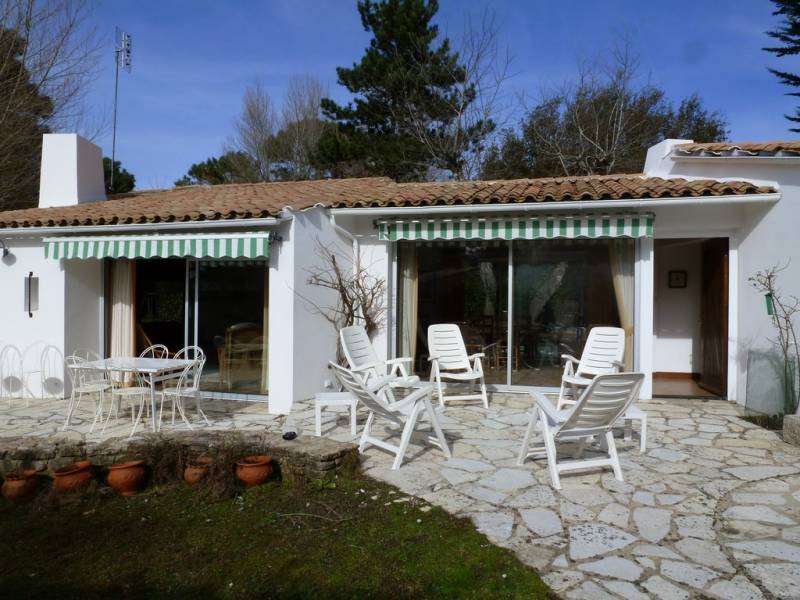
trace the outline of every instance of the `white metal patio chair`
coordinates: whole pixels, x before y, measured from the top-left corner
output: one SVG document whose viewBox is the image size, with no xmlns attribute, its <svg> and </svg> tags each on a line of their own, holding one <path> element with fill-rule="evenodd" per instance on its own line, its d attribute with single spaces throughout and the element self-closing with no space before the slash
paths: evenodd
<svg viewBox="0 0 800 600">
<path fill-rule="evenodd" d="M 5 397 L 8 401 L 8 408 L 12 408 L 12 401 L 16 399 L 23 399 L 25 390 L 22 352 L 18 347 L 13 345 L 5 345 L 0 352 L 0 397 Z M 29 401 L 25 405 L 29 405 Z"/>
<path fill-rule="evenodd" d="M 105 394 L 111 388 L 104 372 L 79 368 L 83 364 L 91 360 L 100 359 L 97 355 L 89 352 L 78 354 L 79 350 L 75 353 L 65 358 L 65 366 L 71 385 L 71 390 L 68 402 L 66 419 L 62 430 L 67 428 L 84 395 L 95 398 L 95 406 L 94 417 L 89 432 L 93 431 L 96 424 L 102 422 L 102 418 Z"/>
<path fill-rule="evenodd" d="M 169 400 L 172 404 L 171 424 L 174 425 L 176 411 L 190 429 L 194 429 L 186 414 L 184 400 L 190 398 L 194 399 L 198 416 L 202 418 L 207 425 L 211 424 L 199 405 L 199 384 L 205 362 L 205 356 L 189 365 L 183 370 L 174 387 L 163 388 L 160 392 L 161 399 L 159 411 L 159 423 L 163 418 L 164 402 Z"/>
<path fill-rule="evenodd" d="M 344 388 L 358 398 L 369 411 L 368 417 L 362 433 L 359 445 L 359 452 L 363 452 L 368 445 L 374 445 L 390 452 L 395 456 L 392 467 L 393 471 L 399 469 L 408 446 L 412 434 L 416 427 L 421 412 L 426 413 L 436 437 L 430 437 L 429 441 L 441 449 L 447 458 L 451 458 L 451 453 L 431 402 L 433 388 L 430 384 L 426 385 L 395 402 L 389 402 L 386 395 L 390 388 L 389 381 L 385 380 L 378 389 L 369 389 L 361 376 L 335 363 L 328 363 L 335 376 Z M 395 446 L 370 434 L 376 417 L 381 417 L 402 427 L 400 444 Z"/>
<path fill-rule="evenodd" d="M 446 399 L 451 400 L 482 399 L 485 408 L 489 407 L 482 363 L 483 353 L 468 355 L 459 326 L 455 324 L 436 324 L 428 326 L 428 339 L 429 359 L 431 363 L 430 382 L 435 383 L 441 405 L 444 406 L 444 399 L 442 380 L 447 380 L 460 383 L 468 383 L 479 386 L 480 393 L 476 394 L 448 395 Z"/>
<path fill-rule="evenodd" d="M 644 377 L 643 373 L 619 373 L 596 376 L 570 409 L 558 411 L 544 395 L 536 391 L 529 392 L 536 403 L 531 411 L 529 422 L 518 457 L 518 464 L 522 464 L 529 455 L 545 453 L 552 484 L 555 489 L 561 489 L 560 473 L 564 471 L 611 466 L 616 480 L 623 481 L 621 469 L 613 435 L 612 427 L 638 397 Z M 602 457 L 581 459 L 585 444 L 594 436 L 602 436 L 601 445 L 608 454 Z M 575 460 L 563 462 L 557 461 L 557 444 L 567 441 L 576 442 Z M 530 442 L 538 423 L 540 427 L 544 446 L 531 450 Z"/>
<path fill-rule="evenodd" d="M 624 367 L 623 360 L 625 349 L 625 333 L 622 328 L 610 327 L 593 327 L 589 333 L 580 360 L 568 354 L 560 355 L 565 363 L 556 410 L 560 410 L 566 405 L 575 402 L 581 390 L 587 387 L 597 375 L 615 373 Z"/>
<path fill-rule="evenodd" d="M 139 356 L 142 358 L 169 358 L 169 350 L 165 345 L 161 344 L 153 344 L 142 351 Z"/>
<path fill-rule="evenodd" d="M 65 379 L 67 376 L 65 372 L 65 361 L 61 350 L 55 346 L 51 345 L 47 345 L 42 352 L 40 365 L 40 373 L 42 398 L 64 398 L 65 391 Z"/>
<path fill-rule="evenodd" d="M 129 437 L 133 436 L 141 420 L 146 406 L 150 405 L 150 398 L 151 388 L 141 374 L 136 371 L 129 371 L 123 374 L 109 370 L 107 376 L 110 386 L 112 404 L 120 408 L 123 402 L 127 402 L 131 410 L 132 428 Z M 109 410 L 103 429 L 104 432 L 114 411 Z M 132 385 L 128 385 L 127 381 L 132 381 Z M 126 374 L 130 377 L 122 377 Z"/>
<path fill-rule="evenodd" d="M 366 384 L 373 385 L 387 377 L 392 377 L 392 387 L 411 387 L 419 382 L 419 377 L 409 373 L 409 368 L 413 361 L 412 357 L 402 357 L 385 360 L 379 359 L 364 327 L 360 326 L 349 326 L 340 330 L 340 341 L 344 355 L 352 371 L 366 375 Z"/>
</svg>

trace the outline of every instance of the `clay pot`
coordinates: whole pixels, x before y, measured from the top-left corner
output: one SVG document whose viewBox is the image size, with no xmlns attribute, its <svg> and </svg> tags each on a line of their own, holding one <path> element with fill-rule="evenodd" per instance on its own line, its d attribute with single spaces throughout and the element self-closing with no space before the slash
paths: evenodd
<svg viewBox="0 0 800 600">
<path fill-rule="evenodd" d="M 6 474 L 4 482 L 2 486 L 2 493 L 5 498 L 11 501 L 16 501 L 23 500 L 32 494 L 36 487 L 36 471 L 32 469 L 13 471 Z"/>
<path fill-rule="evenodd" d="M 61 493 L 73 492 L 87 485 L 92 478 L 92 471 L 91 473 L 92 462 L 88 460 L 83 460 L 65 466 L 54 471 L 54 480 L 53 487 L 56 492 Z"/>
<path fill-rule="evenodd" d="M 184 479 L 187 484 L 191 485 L 195 485 L 205 478 L 212 463 L 212 459 L 207 457 L 201 457 L 193 461 L 187 463 L 184 472 Z"/>
<path fill-rule="evenodd" d="M 146 482 L 147 475 L 145 461 L 141 460 L 134 460 L 112 465 L 108 467 L 108 473 L 107 482 L 117 493 L 123 496 L 131 496 L 142 490 Z"/>
<path fill-rule="evenodd" d="M 261 484 L 269 478 L 273 471 L 272 460 L 271 456 L 257 455 L 244 457 L 236 463 L 236 476 L 243 482 L 248 489 Z"/>
</svg>

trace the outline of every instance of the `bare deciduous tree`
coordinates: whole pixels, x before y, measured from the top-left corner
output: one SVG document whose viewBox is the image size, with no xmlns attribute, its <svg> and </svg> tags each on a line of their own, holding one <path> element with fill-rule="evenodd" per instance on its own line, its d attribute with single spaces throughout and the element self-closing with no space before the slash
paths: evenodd
<svg viewBox="0 0 800 600">
<path fill-rule="evenodd" d="M 328 95 L 328 91 L 319 80 L 309 75 L 291 77 L 283 104 L 281 129 L 278 135 L 278 152 L 281 158 L 282 179 L 297 180 L 314 179 L 316 174 L 311 162 L 311 158 L 327 125 L 322 118 L 320 106 L 322 99 Z"/>
<path fill-rule="evenodd" d="M 249 178 L 254 181 L 270 181 L 273 177 L 273 164 L 276 159 L 275 140 L 278 124 L 278 114 L 273 102 L 261 82 L 257 82 L 245 90 L 242 103 L 242 113 L 234 123 L 235 134 L 232 144 L 234 150 L 242 151 L 252 159 L 247 166 L 248 170 L 255 166 L 255 171 Z"/>
<path fill-rule="evenodd" d="M 454 179 L 461 180 L 477 177 L 486 151 L 490 144 L 492 134 L 504 125 L 508 117 L 508 107 L 504 95 L 504 85 L 509 78 L 512 60 L 508 50 L 500 46 L 498 29 L 494 14 L 487 10 L 477 20 L 467 16 L 457 47 L 458 62 L 444 64 L 446 72 L 434 72 L 420 61 L 408 76 L 429 81 L 430 86 L 446 86 L 449 92 L 441 96 L 442 105 L 438 111 L 442 118 L 438 120 L 436 114 L 419 111 L 412 95 L 406 96 L 405 101 L 396 107 L 395 119 L 408 125 L 409 133 L 425 147 L 431 162 L 441 169 L 449 171 Z"/>
<path fill-rule="evenodd" d="M 243 97 L 241 114 L 234 122 L 234 136 L 225 149 L 233 161 L 240 157 L 238 168 L 240 181 L 300 180 L 316 178 L 316 173 L 311 164 L 311 157 L 327 124 L 321 119 L 320 108 L 321 100 L 327 93 L 322 83 L 308 75 L 291 77 L 281 111 L 277 109 L 262 83 L 258 82 L 247 88 Z"/>
<path fill-rule="evenodd" d="M 41 137 L 45 132 L 79 129 L 87 123 L 84 101 L 89 82 L 96 73 L 100 46 L 94 28 L 88 23 L 92 5 L 83 0 L 4 0 L 0 5 L 0 208 L 20 208 L 34 204 L 38 187 Z"/>
</svg>

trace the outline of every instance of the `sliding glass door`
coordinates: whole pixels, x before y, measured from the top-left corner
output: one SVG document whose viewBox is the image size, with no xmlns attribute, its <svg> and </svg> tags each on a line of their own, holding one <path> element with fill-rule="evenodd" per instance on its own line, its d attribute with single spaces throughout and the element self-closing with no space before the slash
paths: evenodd
<svg viewBox="0 0 800 600">
<path fill-rule="evenodd" d="M 401 303 L 400 354 L 415 357 L 415 372 L 425 375 L 430 371 L 427 346 L 427 329 L 429 325 L 439 323 L 456 323 L 460 326 L 468 354 L 482 352 L 486 354 L 484 361 L 487 382 L 502 383 L 506 382 L 507 307 L 508 245 L 500 242 L 479 243 L 458 243 L 400 244 L 399 289 Z"/>
<path fill-rule="evenodd" d="M 548 239 L 544 240 L 398 242 L 398 356 L 414 356 L 416 373 L 426 375 L 429 371 L 426 343 L 427 327 L 435 323 L 459 323 L 469 352 L 483 352 L 487 383 L 545 387 L 558 386 L 562 370 L 562 353 L 580 357 L 589 330 L 596 326 L 617 326 L 626 329 L 626 364 L 632 368 L 635 240 L 628 238 L 605 238 L 601 239 Z M 509 307 L 512 315 L 511 332 L 508 331 Z"/>
<path fill-rule="evenodd" d="M 207 359 L 201 382 L 201 388 L 210 391 L 233 393 L 266 394 L 268 382 L 267 362 L 268 320 L 268 266 L 266 261 L 250 260 L 211 261 L 197 262 L 197 295 L 195 305 L 197 343 L 205 352 Z"/>
<path fill-rule="evenodd" d="M 125 350 L 120 350 L 124 355 L 137 354 L 152 344 L 164 344 L 172 354 L 187 345 L 197 344 L 206 354 L 206 362 L 201 381 L 201 390 L 225 394 L 263 395 L 268 393 L 268 261 L 263 259 L 199 260 L 153 258 L 124 262 L 131 275 L 124 280 L 133 288 L 124 300 L 115 300 L 112 277 L 108 292 L 109 306 L 123 301 L 128 311 L 108 311 L 108 339 L 114 338 L 114 332 L 130 331 L 133 338 Z"/>
</svg>

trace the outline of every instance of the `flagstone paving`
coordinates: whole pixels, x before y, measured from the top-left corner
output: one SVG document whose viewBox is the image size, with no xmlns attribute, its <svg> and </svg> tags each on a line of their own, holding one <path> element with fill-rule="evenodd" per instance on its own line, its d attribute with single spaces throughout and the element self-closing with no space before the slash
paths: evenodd
<svg viewBox="0 0 800 600">
<path fill-rule="evenodd" d="M 374 447 L 364 453 L 364 471 L 449 512 L 469 518 L 496 544 L 512 549 L 523 562 L 536 568 L 556 593 L 567 598 L 800 598 L 800 448 L 783 443 L 779 436 L 742 420 L 740 406 L 722 401 L 653 401 L 639 404 L 649 416 L 648 452 L 639 454 L 636 424 L 633 440 L 617 439 L 625 482 L 616 482 L 609 470 L 564 474 L 561 491 L 552 490 L 544 461 L 528 461 L 521 466 L 515 463 L 531 402 L 527 394 L 493 394 L 489 410 L 466 402 L 447 404 L 440 421 L 451 444 L 452 459 L 415 437 L 400 471 L 391 471 L 391 455 Z M 29 409 L 17 403 L 11 410 L 0 410 L 0 436 L 52 434 L 62 425 L 63 402 L 33 402 Z M 284 418 L 267 415 L 265 405 L 209 401 L 209 416 L 215 429 L 279 429 L 285 425 Z M 339 440 L 351 440 L 345 412 L 324 414 L 323 433 Z M 313 409 L 309 403 L 300 403 L 289 419 L 305 434 L 313 433 Z M 97 432 L 88 439 L 128 434 L 130 424 L 123 421 L 110 425 L 104 436 Z M 72 435 L 84 436 L 92 419 L 84 411 L 71 427 Z"/>
</svg>

